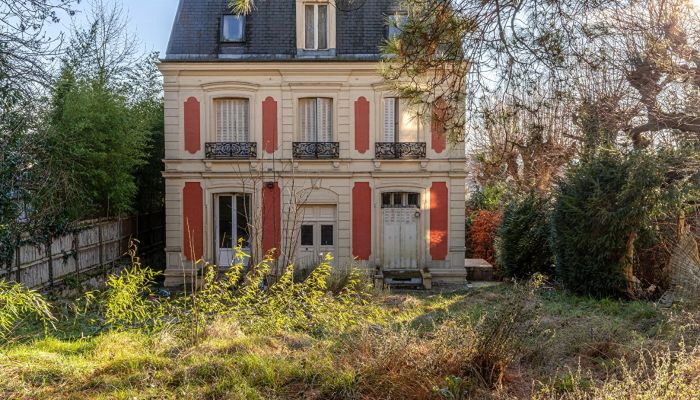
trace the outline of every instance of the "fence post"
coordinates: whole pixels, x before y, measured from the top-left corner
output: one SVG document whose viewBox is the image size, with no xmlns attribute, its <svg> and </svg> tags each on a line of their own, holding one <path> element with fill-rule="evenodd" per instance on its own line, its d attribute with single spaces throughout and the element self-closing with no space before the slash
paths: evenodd
<svg viewBox="0 0 700 400">
<path fill-rule="evenodd" d="M 73 236 L 73 243 L 75 262 L 75 270 L 76 276 L 79 281 L 80 277 L 80 249 L 79 236 L 79 232 L 75 232 Z"/>
<path fill-rule="evenodd" d="M 103 246 L 102 227 L 102 223 L 98 221 L 97 227 L 98 227 L 99 257 L 100 265 L 100 269 L 103 273 L 103 276 L 105 271 L 104 261 Z"/>
<path fill-rule="evenodd" d="M 48 265 L 49 281 L 50 287 L 54 287 L 54 274 L 53 265 L 52 244 L 52 240 L 53 239 L 49 238 L 48 243 L 46 247 L 46 251 L 48 255 Z"/>
<path fill-rule="evenodd" d="M 15 263 L 16 269 L 15 274 L 16 272 L 16 283 L 21 284 L 21 246 L 17 246 L 16 251 Z"/>
</svg>

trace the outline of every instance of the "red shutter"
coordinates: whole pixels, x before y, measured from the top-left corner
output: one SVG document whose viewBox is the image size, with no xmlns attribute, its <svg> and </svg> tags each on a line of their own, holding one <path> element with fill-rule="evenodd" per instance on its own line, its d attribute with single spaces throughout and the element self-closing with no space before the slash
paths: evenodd
<svg viewBox="0 0 700 400">
<path fill-rule="evenodd" d="M 430 190 L 430 253 L 433 260 L 445 260 L 448 253 L 448 226 L 449 196 L 446 182 L 434 182 Z"/>
<path fill-rule="evenodd" d="M 183 191 L 183 237 L 184 253 L 187 260 L 194 261 L 201 259 L 203 255 L 203 191 L 199 182 L 186 182 Z"/>
<path fill-rule="evenodd" d="M 358 152 L 363 154 L 366 153 L 369 148 L 370 113 L 370 105 L 365 97 L 359 97 L 355 104 L 355 147 Z"/>
<path fill-rule="evenodd" d="M 372 221 L 371 217 L 372 209 L 372 192 L 369 183 L 365 182 L 356 182 L 353 188 L 352 195 L 352 238 L 353 256 L 361 260 L 368 260 L 371 254 L 372 232 Z"/>
<path fill-rule="evenodd" d="M 184 104 L 184 132 L 185 150 L 192 154 L 194 154 L 201 149 L 200 138 L 200 104 L 195 97 L 190 97 Z"/>
<path fill-rule="evenodd" d="M 278 148 L 278 127 L 277 102 L 271 97 L 267 97 L 263 104 L 263 145 L 264 151 L 270 154 L 274 153 Z"/>
<path fill-rule="evenodd" d="M 262 249 L 265 254 L 272 249 L 276 249 L 275 257 L 279 256 L 280 241 L 281 235 L 281 216 L 280 189 L 277 182 L 271 184 L 272 187 L 268 187 L 268 183 L 264 184 L 262 195 L 262 201 L 263 205 L 262 214 Z"/>
<path fill-rule="evenodd" d="M 433 108 L 431 130 L 431 148 L 437 153 L 442 153 L 446 147 L 445 126 L 446 108 L 444 101 L 442 102 L 438 102 Z"/>
</svg>

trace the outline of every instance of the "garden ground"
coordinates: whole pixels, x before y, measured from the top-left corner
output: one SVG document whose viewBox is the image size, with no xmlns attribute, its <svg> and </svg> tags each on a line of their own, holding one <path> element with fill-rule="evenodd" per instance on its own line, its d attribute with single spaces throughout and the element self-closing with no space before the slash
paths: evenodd
<svg viewBox="0 0 700 400">
<path fill-rule="evenodd" d="M 133 330 L 93 332 L 88 318 L 59 321 L 58 329 L 45 338 L 16 340 L 0 350 L 0 397 L 11 399 L 281 399 L 564 398 L 612 398 L 618 390 L 626 398 L 700 398 L 700 357 L 694 342 L 698 337 L 698 313 L 676 309 L 657 309 L 652 303 L 588 299 L 545 288 L 526 301 L 533 312 L 524 324 L 505 309 L 520 307 L 511 300 L 519 296 L 509 284 L 499 286 L 439 293 L 413 292 L 381 293 L 373 299 L 386 314 L 382 322 L 357 325 L 337 335 L 325 336 L 290 331 L 272 334 L 245 334 L 234 320 L 220 319 L 208 326 L 198 342 L 186 341 L 168 329 L 152 335 Z M 489 371 L 475 371 L 486 364 L 478 362 L 479 356 L 492 358 L 489 368 L 500 375 L 488 381 Z M 480 329 L 495 311 L 501 309 L 496 329 Z M 512 343 L 496 343 L 501 338 Z"/>
</svg>

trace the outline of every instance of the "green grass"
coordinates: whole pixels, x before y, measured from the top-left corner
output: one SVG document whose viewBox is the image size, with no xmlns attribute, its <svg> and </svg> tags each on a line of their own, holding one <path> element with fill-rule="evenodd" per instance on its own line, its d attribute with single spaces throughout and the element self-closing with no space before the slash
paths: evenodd
<svg viewBox="0 0 700 400">
<path fill-rule="evenodd" d="M 514 296 L 512 287 L 504 286 L 448 293 L 404 292 L 377 295 L 373 300 L 386 314 L 386 320 L 351 327 L 336 334 L 318 334 L 295 331 L 247 332 L 235 321 L 220 319 L 208 325 L 200 340 L 194 343 L 184 339 L 180 327 L 153 333 L 106 331 L 95 334 L 88 317 L 76 321 L 63 318 L 49 337 L 27 338 L 0 348 L 0 399 L 351 399 L 448 398 L 447 392 L 465 390 L 474 398 L 556 398 L 571 395 L 595 397 L 595 390 L 611 384 L 610 379 L 623 371 L 619 360 L 638 361 L 639 349 L 674 349 L 679 341 L 678 332 L 687 330 L 671 329 L 673 316 L 650 303 L 590 299 L 552 290 L 543 291 L 530 301 L 537 304 L 532 333 L 524 338 L 499 387 L 485 387 L 470 375 L 466 361 L 476 349 L 469 348 L 473 330 L 478 331 L 481 322 Z M 700 367 L 699 362 L 682 376 L 690 382 L 699 383 Z M 81 337 L 86 331 L 94 334 Z"/>
</svg>

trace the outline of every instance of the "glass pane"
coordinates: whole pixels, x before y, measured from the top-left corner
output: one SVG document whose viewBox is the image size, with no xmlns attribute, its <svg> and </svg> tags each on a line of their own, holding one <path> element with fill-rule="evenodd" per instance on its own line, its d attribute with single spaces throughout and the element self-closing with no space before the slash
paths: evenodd
<svg viewBox="0 0 700 400">
<path fill-rule="evenodd" d="M 243 246 L 248 248 L 249 244 L 249 231 L 248 220 L 250 208 L 250 195 L 236 195 L 237 227 L 237 236 L 236 240 L 243 239 Z"/>
<path fill-rule="evenodd" d="M 314 97 L 310 99 L 300 99 L 299 108 L 301 124 L 301 140 L 305 142 L 313 142 L 317 141 L 317 129 L 318 125 L 317 110 L 317 101 Z"/>
<path fill-rule="evenodd" d="M 328 24 L 327 20 L 328 6 L 324 5 L 319 5 L 318 8 L 318 49 L 328 49 Z"/>
<path fill-rule="evenodd" d="M 218 204 L 219 208 L 218 233 L 218 240 L 220 248 L 225 249 L 231 249 L 233 246 L 233 239 L 232 234 L 233 230 L 232 221 L 233 217 L 232 200 L 232 196 L 220 196 Z"/>
<path fill-rule="evenodd" d="M 317 112 L 318 116 L 316 137 L 316 141 L 321 142 L 331 142 L 333 139 L 333 114 L 332 99 L 328 98 L 319 98 L 317 101 Z"/>
<path fill-rule="evenodd" d="M 400 115 L 399 140 L 401 142 L 418 142 L 419 122 L 419 117 L 413 109 L 403 101 L 400 102 L 401 111 Z"/>
<path fill-rule="evenodd" d="M 246 99 L 220 99 L 215 101 L 216 105 L 216 120 L 217 142 L 247 142 L 249 135 L 249 101 Z"/>
<path fill-rule="evenodd" d="M 403 25 L 405 25 L 408 19 L 407 15 L 394 15 L 389 18 L 388 34 L 387 35 L 389 39 L 395 38 L 397 36 L 401 33 Z"/>
<path fill-rule="evenodd" d="M 383 193 L 382 196 L 382 207 L 387 207 L 391 206 L 391 200 L 392 196 L 391 193 Z"/>
<path fill-rule="evenodd" d="M 413 207 L 420 208 L 420 195 L 417 193 L 409 193 L 408 196 L 408 205 Z"/>
<path fill-rule="evenodd" d="M 313 225 L 302 225 L 301 228 L 301 245 L 304 246 L 313 246 L 314 242 Z"/>
<path fill-rule="evenodd" d="M 332 246 L 334 243 L 334 229 L 333 225 L 322 225 L 321 228 L 321 245 L 324 246 Z"/>
<path fill-rule="evenodd" d="M 223 41 L 244 41 L 244 36 L 245 16 L 229 15 L 225 15 L 223 18 Z"/>
<path fill-rule="evenodd" d="M 315 49 L 316 47 L 315 41 L 314 20 L 314 5 L 305 5 L 305 49 Z"/>
</svg>

